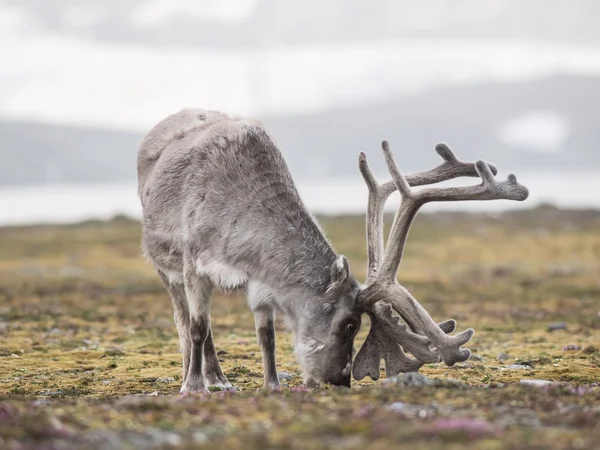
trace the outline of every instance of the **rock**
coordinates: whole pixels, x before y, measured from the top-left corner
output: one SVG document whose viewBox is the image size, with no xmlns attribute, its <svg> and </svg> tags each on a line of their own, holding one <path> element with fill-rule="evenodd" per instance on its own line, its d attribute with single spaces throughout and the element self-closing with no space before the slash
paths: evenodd
<svg viewBox="0 0 600 450">
<path fill-rule="evenodd" d="M 285 371 L 280 371 L 282 372 L 278 372 L 278 377 L 280 381 L 288 381 L 296 377 L 296 375 L 292 373 Z"/>
<path fill-rule="evenodd" d="M 196 444 L 204 444 L 208 442 L 209 440 L 208 436 L 204 433 L 200 431 L 194 431 L 192 435 L 193 439 Z"/>
<path fill-rule="evenodd" d="M 552 381 L 539 379 L 522 379 L 521 381 L 520 379 L 520 384 L 526 386 L 539 387 L 543 387 L 548 386 L 554 384 Z"/>
<path fill-rule="evenodd" d="M 472 353 L 469 359 L 472 360 L 480 362 L 484 361 L 482 360 L 484 359 L 480 356 Z"/>
<path fill-rule="evenodd" d="M 406 406 L 404 403 L 400 402 L 395 402 L 391 404 L 390 404 L 388 408 L 392 411 L 397 413 L 402 412 L 406 410 Z"/>
<path fill-rule="evenodd" d="M 577 351 L 581 349 L 581 346 L 577 345 L 570 344 L 562 348 L 563 351 Z"/>
<path fill-rule="evenodd" d="M 557 323 L 550 324 L 547 329 L 548 332 L 552 332 L 560 330 L 565 330 L 567 329 L 567 325 L 566 322 L 555 322 Z"/>
<path fill-rule="evenodd" d="M 531 367 L 527 365 L 519 364 L 513 364 L 509 366 L 508 365 L 507 369 L 518 370 L 526 370 L 531 369 Z"/>
<path fill-rule="evenodd" d="M 146 395 L 151 396 L 155 397 L 159 396 L 159 392 L 157 391 L 155 391 Z"/>
<path fill-rule="evenodd" d="M 449 379 L 431 379 L 417 372 L 407 372 L 409 373 L 400 374 L 391 378 L 384 380 L 384 384 L 394 384 L 400 387 L 405 388 L 430 386 L 437 387 L 464 388 L 468 386 L 461 381 Z"/>
<path fill-rule="evenodd" d="M 505 361 L 511 358 L 507 353 L 501 352 L 497 357 L 498 360 L 501 361 Z"/>
<path fill-rule="evenodd" d="M 159 377 L 161 378 L 157 378 L 155 382 L 158 383 L 162 383 L 166 384 L 173 383 L 176 381 L 174 377 Z"/>
<path fill-rule="evenodd" d="M 418 387 L 429 386 L 433 385 L 433 381 L 425 376 L 417 372 L 409 372 L 404 374 L 400 374 L 394 377 L 387 379 L 387 383 L 392 383 L 402 387 Z"/>
</svg>

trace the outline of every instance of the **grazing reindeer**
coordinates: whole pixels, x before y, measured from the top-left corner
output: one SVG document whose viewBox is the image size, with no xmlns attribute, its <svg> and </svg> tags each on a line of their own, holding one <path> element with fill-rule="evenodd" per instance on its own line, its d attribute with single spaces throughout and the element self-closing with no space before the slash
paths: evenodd
<svg viewBox="0 0 600 450">
<path fill-rule="evenodd" d="M 431 171 L 405 177 L 397 167 L 386 142 L 382 147 L 393 180 L 381 185 L 374 178 L 362 153 L 358 165 L 370 191 L 367 221 L 369 271 L 366 285 L 362 285 L 351 275 L 346 257 L 336 254 L 317 222 L 308 212 L 300 198 L 283 157 L 260 123 L 214 111 L 185 109 L 162 120 L 145 137 L 138 151 L 138 192 L 143 208 L 142 247 L 172 299 L 183 359 L 183 391 L 207 391 L 208 386 L 232 387 L 221 370 L 214 345 L 209 313 L 212 287 L 228 290 L 246 288 L 248 304 L 254 314 L 257 337 L 262 353 L 265 387 L 277 387 L 274 319 L 276 309 L 283 313 L 295 337 L 295 349 L 306 384 L 327 383 L 349 387 L 352 371 L 356 380 L 368 375 L 377 380 L 380 360 L 384 358 L 388 375 L 417 370 L 424 363 L 444 361 L 448 365 L 468 359 L 471 351 L 459 348 L 472 337 L 473 329 L 451 336 L 457 324 L 452 319 L 438 325 L 395 279 L 411 222 L 422 205 L 432 201 L 509 199 L 524 200 L 528 194 L 512 175 L 505 183 L 494 181 L 495 168 L 483 162 L 463 163 L 443 144 L 436 148 L 446 162 Z M 404 200 L 396 215 L 387 247 L 383 255 L 383 205 L 395 188 L 400 191 Z M 481 176 L 480 186 L 412 191 L 411 186 L 430 184 L 461 176 Z M 353 343 L 364 313 L 369 314 L 373 326 L 352 366 Z M 408 357 L 403 349 L 409 351 L 416 359 Z"/>
</svg>

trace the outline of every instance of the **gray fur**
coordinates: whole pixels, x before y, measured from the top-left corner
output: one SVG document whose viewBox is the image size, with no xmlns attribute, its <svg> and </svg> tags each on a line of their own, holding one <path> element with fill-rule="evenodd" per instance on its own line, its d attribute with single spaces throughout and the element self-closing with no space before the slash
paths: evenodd
<svg viewBox="0 0 600 450">
<path fill-rule="evenodd" d="M 359 285 L 350 274 L 346 258 L 336 254 L 320 227 L 304 206 L 281 153 L 259 122 L 214 111 L 186 109 L 172 115 L 157 124 L 145 137 L 138 151 L 138 193 L 143 207 L 142 246 L 144 253 L 158 271 L 175 304 L 175 319 L 182 343 L 184 378 L 182 391 L 206 391 L 207 385 L 217 382 L 227 386 L 217 360 L 206 354 L 206 348 L 213 345 L 209 311 L 212 286 L 225 290 L 247 288 L 249 304 L 256 316 L 257 336 L 263 356 L 266 386 L 276 386 L 273 317 L 276 309 L 282 311 L 295 335 L 296 349 L 306 382 L 328 382 L 349 386 L 353 336 L 348 336 L 343 332 L 348 321 L 361 323 L 356 301 Z M 188 303 L 181 301 L 183 292 Z"/>
<path fill-rule="evenodd" d="M 452 320 L 436 324 L 424 308 L 395 279 L 411 225 L 421 205 L 434 201 L 483 200 L 505 199 L 523 201 L 529 193 L 511 174 L 505 182 L 495 181 L 496 168 L 482 161 L 470 163 L 460 161 L 446 145 L 440 143 L 435 149 L 445 162 L 430 171 L 405 176 L 397 166 L 387 142 L 381 144 L 392 180 L 380 185 L 369 168 L 364 152 L 359 155 L 359 168 L 369 190 L 367 217 L 368 277 L 363 287 L 352 277 L 346 257 L 336 254 L 315 219 L 309 214 L 299 196 L 282 155 L 259 122 L 214 111 L 188 109 L 172 115 L 157 124 L 143 140 L 138 153 L 138 191 L 143 207 L 142 244 L 145 255 L 154 265 L 173 301 L 175 321 L 181 342 L 184 377 L 181 391 L 206 391 L 207 385 L 231 386 L 222 373 L 214 346 L 210 321 L 211 294 L 214 287 L 227 291 L 245 287 L 249 306 L 254 314 L 257 338 L 261 349 L 266 387 L 277 387 L 274 320 L 276 310 L 282 312 L 295 338 L 295 350 L 307 385 L 321 382 L 349 386 L 352 369 L 356 379 L 379 376 L 381 358 L 385 359 L 387 376 L 419 369 L 423 363 L 443 361 L 449 366 L 469 358 L 470 350 L 460 348 L 474 336 L 472 328 L 451 336 L 457 324 Z M 389 195 L 397 189 L 403 195 L 385 249 L 383 239 L 383 207 Z M 483 182 L 478 186 L 413 191 L 411 187 L 433 184 L 461 176 L 479 176 Z M 369 335 L 352 364 L 353 343 L 362 313 L 370 314 L 372 326 Z M 405 355 L 406 348 L 415 358 Z"/>
</svg>

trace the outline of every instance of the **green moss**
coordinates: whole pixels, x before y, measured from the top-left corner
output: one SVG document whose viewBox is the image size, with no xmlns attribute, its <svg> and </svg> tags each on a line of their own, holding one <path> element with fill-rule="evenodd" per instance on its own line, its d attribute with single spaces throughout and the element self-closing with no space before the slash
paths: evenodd
<svg viewBox="0 0 600 450">
<path fill-rule="evenodd" d="M 212 310 L 213 331 L 223 370 L 239 392 L 179 397 L 181 375 L 179 343 L 171 312 L 171 302 L 149 265 L 139 255 L 139 223 L 123 220 L 56 226 L 0 229 L 0 396 L 0 443 L 19 441 L 31 447 L 60 438 L 85 447 L 97 437 L 110 435 L 133 448 L 152 447 L 152 442 L 169 439 L 181 447 L 232 448 L 386 448 L 410 441 L 412 448 L 572 448 L 592 448 L 599 440 L 600 333 L 600 284 L 600 214 L 543 208 L 495 217 L 457 214 L 421 215 L 413 228 L 398 278 L 437 320 L 457 318 L 459 330 L 473 326 L 477 331 L 469 346 L 479 358 L 453 367 L 430 363 L 420 372 L 436 380 L 459 380 L 464 384 L 409 388 L 365 380 L 354 383 L 353 389 L 298 390 L 302 377 L 293 377 L 281 392 L 263 392 L 261 356 L 254 333 L 254 322 L 241 294 L 214 296 Z M 337 250 L 348 255 L 353 272 L 361 278 L 365 267 L 364 217 L 326 217 L 322 222 Z M 278 369 L 299 374 L 290 334 L 277 322 Z M 544 379 L 559 383 L 551 388 L 533 388 L 519 385 L 522 379 Z M 552 322 L 567 322 L 566 330 L 547 332 Z M 358 350 L 369 329 L 366 320 L 355 345 Z M 498 361 L 499 353 L 510 355 L 508 360 Z M 442 422 L 449 418 L 461 418 L 463 422 Z"/>
</svg>

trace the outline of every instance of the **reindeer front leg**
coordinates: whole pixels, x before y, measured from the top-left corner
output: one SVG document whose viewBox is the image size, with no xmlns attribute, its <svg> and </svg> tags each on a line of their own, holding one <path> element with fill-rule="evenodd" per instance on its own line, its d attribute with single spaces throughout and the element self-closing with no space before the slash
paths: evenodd
<svg viewBox="0 0 600 450">
<path fill-rule="evenodd" d="M 256 332 L 257 339 L 261 350 L 264 375 L 264 387 L 268 389 L 278 388 L 280 386 L 276 367 L 275 344 L 275 329 L 274 325 L 275 315 L 274 299 L 267 288 L 258 282 L 249 281 L 248 285 L 247 294 L 247 301 L 254 315 Z"/>
<path fill-rule="evenodd" d="M 254 312 L 256 331 L 258 341 L 261 349 L 264 374 L 264 387 L 270 389 L 277 388 L 280 386 L 276 368 L 275 343 L 274 310 L 269 308 L 263 308 Z"/>
<path fill-rule="evenodd" d="M 212 329 L 212 324 L 209 328 L 208 336 L 204 344 L 203 354 L 204 358 L 203 365 L 203 372 L 205 383 L 209 388 L 211 387 L 229 390 L 233 390 L 234 388 L 224 375 L 219 362 L 217 352 L 214 345 Z"/>
</svg>

